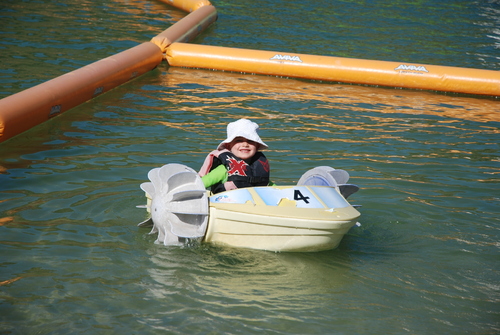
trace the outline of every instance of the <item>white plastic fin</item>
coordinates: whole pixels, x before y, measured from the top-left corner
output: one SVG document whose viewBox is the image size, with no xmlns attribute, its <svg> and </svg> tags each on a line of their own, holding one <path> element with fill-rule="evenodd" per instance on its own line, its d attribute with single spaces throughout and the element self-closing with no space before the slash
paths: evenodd
<svg viewBox="0 0 500 335">
<path fill-rule="evenodd" d="M 175 193 L 172 196 L 172 201 L 183 201 L 202 198 L 205 193 L 206 195 L 206 190 L 186 190 L 188 191 L 183 191 Z"/>
<path fill-rule="evenodd" d="M 349 179 L 349 174 L 344 170 L 339 169 L 337 170 L 331 167 L 325 166 L 320 166 L 309 170 L 304 173 L 301 177 L 297 184 L 298 185 L 320 186 L 324 186 L 337 187 L 338 184 L 345 184 Z"/>
<path fill-rule="evenodd" d="M 178 236 L 174 235 L 173 233 L 169 232 L 166 231 L 164 237 L 163 244 L 166 246 L 179 245 L 183 244 L 179 242 L 179 240 Z"/>
<path fill-rule="evenodd" d="M 153 185 L 161 185 L 161 181 L 159 175 L 160 168 L 154 168 L 148 172 L 148 179 L 151 181 Z"/>
<path fill-rule="evenodd" d="M 337 184 L 346 184 L 350 177 L 347 171 L 340 169 L 335 169 L 330 171 L 329 170 L 329 174 L 336 180 Z"/>
<path fill-rule="evenodd" d="M 146 183 L 142 183 L 140 186 L 141 189 L 152 198 L 155 194 L 155 188 L 153 183 L 151 182 L 144 182 Z"/>
<path fill-rule="evenodd" d="M 322 167 L 317 167 L 309 170 L 304 173 L 298 181 L 297 185 L 320 186 L 325 186 L 336 187 L 337 183 L 335 179 L 329 172 L 334 171 L 332 167 L 320 166 Z"/>
<path fill-rule="evenodd" d="M 152 218 L 149 218 L 139 223 L 137 226 L 142 227 L 149 227 L 153 226 L 153 222 Z"/>
<path fill-rule="evenodd" d="M 180 188 L 181 187 L 186 188 L 182 186 L 191 186 L 188 184 L 195 184 L 196 179 L 197 175 L 196 173 L 188 172 L 181 172 L 176 174 L 169 177 L 167 181 L 168 188 L 168 192 L 170 192 Z"/>
<path fill-rule="evenodd" d="M 208 214 L 176 213 L 172 213 L 175 215 L 172 218 L 172 233 L 180 237 L 188 238 L 192 238 L 203 237 L 205 233 L 208 220 Z"/>
</svg>

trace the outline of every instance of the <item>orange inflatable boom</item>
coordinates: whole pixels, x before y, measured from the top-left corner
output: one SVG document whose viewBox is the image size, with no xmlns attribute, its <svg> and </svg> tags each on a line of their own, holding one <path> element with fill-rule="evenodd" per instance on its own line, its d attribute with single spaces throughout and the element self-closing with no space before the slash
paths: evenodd
<svg viewBox="0 0 500 335">
<path fill-rule="evenodd" d="M 151 42 L 157 45 L 164 53 L 169 45 L 175 42 L 188 42 L 195 38 L 200 32 L 205 30 L 210 25 L 217 20 L 217 13 L 215 7 L 210 5 L 206 5 L 192 12 L 182 19 L 164 31 L 153 38 Z"/>
<path fill-rule="evenodd" d="M 193 10 L 190 14 L 163 32 L 153 38 L 151 42 L 147 42 L 135 47 L 76 70 L 21 92 L 0 100 L 0 143 L 80 104 L 153 69 L 160 64 L 167 46 L 176 41 L 190 41 L 217 19 L 216 9 L 207 0 L 175 0 L 173 5 L 181 3 Z"/>
<path fill-rule="evenodd" d="M 241 49 L 179 43 L 173 43 L 168 48 L 166 54 L 167 61 L 172 66 L 212 69 L 228 71 L 272 75 L 338 82 L 429 90 L 493 96 L 500 96 L 500 71 L 405 63 L 323 56 Z"/>
<path fill-rule="evenodd" d="M 159 47 L 149 41 L 135 47 L 96 62 L 61 76 L 0 100 L 0 143 L 80 104 L 153 69 L 162 61 L 163 55 Z"/>
<path fill-rule="evenodd" d="M 160 1 L 182 10 L 189 13 L 194 11 L 204 6 L 211 5 L 211 3 L 207 0 L 158 0 Z"/>
</svg>

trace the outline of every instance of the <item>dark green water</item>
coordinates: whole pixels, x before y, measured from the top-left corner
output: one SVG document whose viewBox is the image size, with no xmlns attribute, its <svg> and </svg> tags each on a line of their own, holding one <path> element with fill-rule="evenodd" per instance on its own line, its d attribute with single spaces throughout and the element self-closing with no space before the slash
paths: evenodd
<svg viewBox="0 0 500 335">
<path fill-rule="evenodd" d="M 418 91 L 377 88 L 168 67 L 163 63 L 159 68 L 0 145 L 0 334 L 157 334 L 496 334 L 500 332 L 499 240 L 500 106 L 498 99 Z M 205 156 L 225 137 L 225 124 L 245 116 L 261 124 L 261 136 L 270 147 L 266 154 L 271 161 L 273 180 L 280 184 L 295 183 L 304 171 L 322 164 L 345 169 L 362 189 L 351 201 L 362 206 L 361 227 L 353 228 L 336 250 L 312 254 L 275 253 L 201 245 L 168 248 L 153 244 L 154 238 L 134 225 L 144 219 L 144 211 L 134 207 L 145 202 L 140 187 L 150 169 L 174 161 L 199 169 Z M 500 5 L 498 1 L 240 1 L 214 1 L 220 20 L 194 42 L 214 45 L 499 70 Z M 4 1 L 0 2 L 0 98 L 14 93 L 150 39 L 186 14 L 154 0 Z"/>
</svg>

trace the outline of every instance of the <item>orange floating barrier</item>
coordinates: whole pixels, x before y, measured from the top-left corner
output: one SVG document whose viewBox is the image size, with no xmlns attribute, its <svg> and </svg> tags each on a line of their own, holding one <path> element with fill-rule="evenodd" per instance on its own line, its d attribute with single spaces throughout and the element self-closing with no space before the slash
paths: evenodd
<svg viewBox="0 0 500 335">
<path fill-rule="evenodd" d="M 176 41 L 186 42 L 193 39 L 217 19 L 216 9 L 206 0 L 169 0 L 164 2 L 191 13 L 161 33 L 154 37 L 151 41 L 86 66 L 41 84 L 0 100 L 0 143 L 76 106 L 153 69 L 161 62 L 167 46 Z"/>
<path fill-rule="evenodd" d="M 204 30 L 210 25 L 217 20 L 217 12 L 214 6 L 208 5 L 195 10 L 179 21 L 164 31 L 153 38 L 151 42 L 157 45 L 164 53 L 169 45 L 175 42 L 188 42 L 195 38 L 198 34 Z"/>
<path fill-rule="evenodd" d="M 160 1 L 187 12 L 192 12 L 204 6 L 207 6 L 212 4 L 207 0 L 158 0 Z"/>
<path fill-rule="evenodd" d="M 156 44 L 147 42 L 96 62 L 0 100 L 0 143 L 74 107 L 145 73 L 157 67 L 162 62 L 163 54 Z"/>
<path fill-rule="evenodd" d="M 481 95 L 500 96 L 500 71 L 417 64 L 411 63 L 356 59 L 336 57 L 242 49 L 180 43 L 173 43 L 167 49 L 166 58 L 170 66 L 211 69 L 227 71 L 269 75 L 358 84 L 451 92 Z"/>
</svg>

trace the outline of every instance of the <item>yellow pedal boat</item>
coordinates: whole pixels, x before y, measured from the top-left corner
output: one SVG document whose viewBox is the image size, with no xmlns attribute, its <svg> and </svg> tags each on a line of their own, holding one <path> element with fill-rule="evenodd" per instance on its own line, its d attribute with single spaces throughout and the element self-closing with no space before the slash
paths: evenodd
<svg viewBox="0 0 500 335">
<path fill-rule="evenodd" d="M 356 224 L 360 214 L 346 199 L 351 194 L 358 190 L 357 186 L 343 183 L 339 184 L 336 180 L 347 181 L 348 175 L 345 171 L 328 168 L 325 176 L 324 166 L 320 174 L 311 170 L 303 176 L 297 185 L 242 188 L 212 195 L 204 189 L 203 184 L 195 171 L 188 167 L 178 164 L 169 164 L 163 167 L 151 170 L 148 176 L 152 183 L 141 183 L 141 187 L 146 193 L 149 203 L 145 206 L 152 216 L 138 226 L 154 225 L 151 233 L 158 233 L 157 243 L 168 245 L 180 245 L 187 239 L 198 238 L 203 242 L 229 246 L 283 252 L 313 252 L 333 249 L 338 246 L 343 236 Z"/>
</svg>

